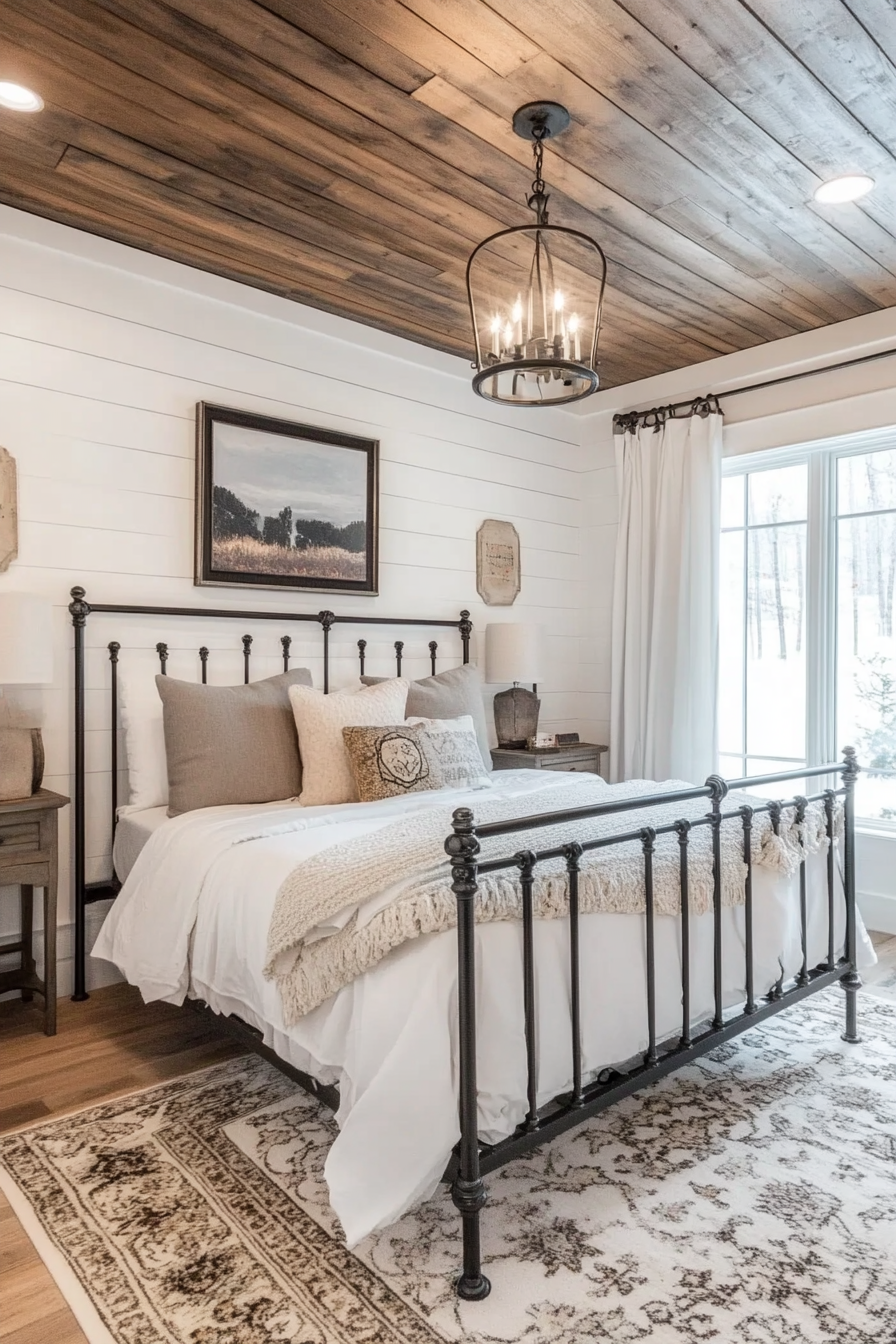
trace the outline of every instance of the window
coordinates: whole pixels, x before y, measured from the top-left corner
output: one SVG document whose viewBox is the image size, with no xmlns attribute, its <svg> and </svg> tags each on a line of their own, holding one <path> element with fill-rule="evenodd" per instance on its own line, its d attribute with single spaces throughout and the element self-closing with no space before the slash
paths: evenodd
<svg viewBox="0 0 896 1344">
<path fill-rule="evenodd" d="M 895 430 L 725 461 L 723 466 L 720 608 L 720 765 L 727 777 L 784 771 L 837 758 L 844 743 L 855 745 L 864 769 L 857 790 L 858 815 L 896 829 L 896 640 L 893 627 L 896 580 L 896 434 Z"/>
</svg>

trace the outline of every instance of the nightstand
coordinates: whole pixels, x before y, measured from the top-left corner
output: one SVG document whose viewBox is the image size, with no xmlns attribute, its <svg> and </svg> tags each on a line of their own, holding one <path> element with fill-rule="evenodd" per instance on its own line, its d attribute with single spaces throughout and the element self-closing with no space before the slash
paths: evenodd
<svg viewBox="0 0 896 1344">
<path fill-rule="evenodd" d="M 21 937 L 19 942 L 0 946 L 0 953 L 20 953 L 20 967 L 0 973 L 0 993 L 20 989 L 23 1002 L 31 1001 L 36 991 L 44 1000 L 44 1030 L 46 1035 L 56 1035 L 56 940 L 58 861 L 58 810 L 69 802 L 68 798 L 47 790 L 40 790 L 30 797 L 0 803 L 0 886 L 19 885 L 21 890 Z M 33 948 L 33 898 L 35 885 L 44 889 L 44 979 L 37 977 Z"/>
<path fill-rule="evenodd" d="M 608 746 L 581 742 L 556 748 L 541 748 L 531 750 L 494 747 L 491 752 L 493 770 L 524 769 L 535 769 L 600 773 L 601 756 L 609 750 Z"/>
</svg>

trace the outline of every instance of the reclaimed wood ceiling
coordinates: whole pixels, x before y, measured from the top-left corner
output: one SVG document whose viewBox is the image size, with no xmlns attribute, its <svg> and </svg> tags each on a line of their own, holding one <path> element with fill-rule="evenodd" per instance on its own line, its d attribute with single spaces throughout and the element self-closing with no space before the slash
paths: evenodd
<svg viewBox="0 0 896 1344">
<path fill-rule="evenodd" d="M 550 97 L 568 105 L 574 124 L 544 155 L 554 220 L 592 232 L 608 253 L 610 268 L 602 347 L 602 382 L 610 386 L 892 305 L 896 295 L 896 17 L 890 0 L 333 0 L 0 0 L 0 76 L 35 88 L 47 104 L 29 116 L 0 109 L 0 201 L 468 357 L 472 354 L 463 280 L 467 253 L 488 232 L 526 220 L 532 149 L 510 132 L 509 117 L 521 102 Z M 811 200 L 819 181 L 851 170 L 871 173 L 877 189 L 856 205 L 823 206 Z"/>
</svg>

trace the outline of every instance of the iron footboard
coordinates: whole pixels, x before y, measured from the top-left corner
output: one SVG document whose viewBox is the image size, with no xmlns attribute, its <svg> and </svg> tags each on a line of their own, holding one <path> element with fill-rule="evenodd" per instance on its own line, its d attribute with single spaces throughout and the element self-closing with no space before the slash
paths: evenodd
<svg viewBox="0 0 896 1344">
<path fill-rule="evenodd" d="M 845 748 L 842 762 L 807 769 L 730 781 L 711 775 L 702 787 L 478 826 L 470 809 L 457 809 L 445 848 L 451 860 L 452 888 L 457 901 L 460 1137 L 452 1172 L 452 1199 L 462 1218 L 463 1269 L 456 1286 L 460 1298 L 477 1301 L 487 1296 L 491 1286 L 481 1267 L 480 1214 L 488 1196 L 482 1176 L 692 1061 L 771 1015 L 839 980 L 846 993 L 845 1042 L 857 1042 L 857 995 L 862 983 L 857 968 L 854 790 L 859 769 L 853 748 Z M 583 1081 L 580 945 L 579 868 L 584 852 L 634 841 L 641 842 L 644 874 L 647 1044 L 643 1057 L 624 1072 L 606 1069 L 590 1082 Z M 522 998 L 526 1047 L 527 1093 L 525 1118 L 510 1137 L 490 1147 L 480 1144 L 478 1132 L 475 915 L 479 876 L 485 873 L 518 868 L 522 905 Z M 806 853 L 799 864 L 799 913 L 802 962 L 793 982 L 786 987 L 781 978 L 764 997 L 756 998 L 754 958 L 754 919 L 751 841 L 754 816 L 766 812 L 777 834 L 784 809 L 793 809 L 799 824 L 810 802 L 823 802 L 827 840 L 827 956 L 818 966 L 809 967 Z M 533 884 L 538 863 L 559 858 L 566 862 L 569 898 L 569 968 L 572 1089 L 540 1108 L 537 1104 L 536 1013 Z M 680 853 L 681 1031 L 677 1040 L 657 1040 L 655 913 L 653 863 L 656 839 L 663 834 L 676 834 Z M 706 815 L 539 851 L 527 850 L 480 862 L 480 840 L 549 825 L 703 799 L 710 803 Z M 691 1009 L 688 855 L 691 833 L 699 826 L 711 827 L 713 890 L 712 962 L 713 1014 L 709 1025 L 692 1026 Z M 723 973 L 722 822 L 741 820 L 745 869 L 744 912 L 745 1001 L 740 1009 L 725 1011 Z M 840 787 L 725 812 L 722 805 L 730 788 L 744 789 L 840 774 Z M 836 958 L 835 810 L 837 797 L 843 799 L 842 883 L 845 903 L 845 957 Z"/>
</svg>

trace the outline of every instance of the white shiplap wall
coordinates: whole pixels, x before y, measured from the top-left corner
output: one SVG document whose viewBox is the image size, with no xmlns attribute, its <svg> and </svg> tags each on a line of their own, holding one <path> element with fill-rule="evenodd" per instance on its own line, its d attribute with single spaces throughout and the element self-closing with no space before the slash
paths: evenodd
<svg viewBox="0 0 896 1344">
<path fill-rule="evenodd" d="M 467 605 L 479 631 L 490 618 L 543 621 L 551 633 L 552 673 L 543 689 L 542 727 L 549 730 L 593 728 L 605 715 L 604 697 L 594 694 L 581 668 L 588 575 L 582 569 L 581 546 L 601 548 L 594 528 L 579 532 L 583 490 L 591 488 L 580 445 L 581 418 L 556 410 L 522 413 L 496 410 L 473 396 L 465 363 L 325 314 L 0 206 L 0 442 L 18 459 L 21 552 L 0 585 L 45 593 L 56 603 L 56 684 L 42 696 L 46 715 L 47 787 L 70 792 L 70 624 L 66 607 L 71 584 L 82 583 L 93 600 L 298 610 L 455 617 Z M 194 417 L 198 400 L 209 400 L 381 439 L 381 594 L 375 598 L 197 589 L 192 584 Z M 109 677 L 105 643 L 132 631 L 148 670 L 154 641 L 165 637 L 172 646 L 171 672 L 194 677 L 199 643 L 238 645 L 243 623 L 228 633 L 190 622 L 129 625 L 96 616 L 88 625 L 88 763 L 95 802 L 108 794 L 102 771 L 110 737 L 102 715 L 102 689 Z M 523 588 L 513 611 L 484 608 L 475 592 L 475 532 L 487 516 L 511 519 L 521 535 Z M 397 635 L 415 643 L 408 632 L 349 630 L 338 638 L 347 650 L 360 633 L 369 637 L 370 670 L 390 670 L 386 654 Z M 106 807 L 96 810 L 87 841 L 92 875 L 107 867 Z M 255 674 L 276 670 L 277 628 L 261 625 L 256 634 Z M 319 677 L 319 634 L 304 636 L 295 627 L 294 663 L 307 652 Z M 0 893 L 0 935 L 14 932 L 17 916 L 9 892 Z M 212 680 L 238 679 L 236 653 L 212 662 Z M 61 883 L 59 923 L 71 922 L 67 865 Z M 336 664 L 336 681 L 349 679 L 352 663 Z M 63 854 L 68 854 L 68 811 L 63 814 Z M 411 674 L 428 670 L 420 658 L 407 664 Z"/>
</svg>

